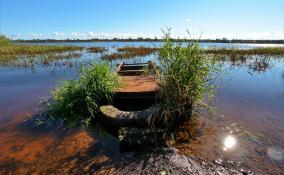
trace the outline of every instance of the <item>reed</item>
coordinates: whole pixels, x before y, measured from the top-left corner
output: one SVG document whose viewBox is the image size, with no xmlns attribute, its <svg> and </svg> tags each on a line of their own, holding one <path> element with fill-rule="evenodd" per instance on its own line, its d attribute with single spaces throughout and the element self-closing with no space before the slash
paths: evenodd
<svg viewBox="0 0 284 175">
<path fill-rule="evenodd" d="M 211 59 L 204 54 L 201 49 L 198 42 L 189 43 L 187 47 L 183 48 L 180 44 L 173 43 L 170 39 L 170 32 L 165 33 L 165 43 L 159 53 L 160 66 L 159 83 L 160 88 L 158 97 L 162 100 L 156 105 L 157 107 L 150 120 L 150 124 L 155 125 L 155 123 L 163 123 L 166 125 L 170 126 L 173 120 L 181 116 L 190 117 L 192 112 L 199 107 L 210 107 L 203 101 L 206 96 L 210 98 L 214 97 L 214 92 L 215 86 L 211 85 L 212 75 L 215 71 L 219 71 L 215 67 Z"/>
<path fill-rule="evenodd" d="M 284 47 L 261 47 L 257 48 L 246 49 L 232 48 L 213 48 L 203 49 L 204 52 L 208 54 L 213 54 L 230 55 L 232 56 L 237 55 L 281 55 L 279 56 L 284 55 Z"/>
<path fill-rule="evenodd" d="M 142 47 L 130 47 L 129 46 L 125 47 L 117 48 L 117 51 L 119 52 L 113 53 L 108 55 L 108 54 L 102 56 L 102 59 L 107 60 L 124 59 L 131 59 L 137 57 L 141 57 L 145 56 L 150 55 L 159 51 L 160 49 L 160 48 Z"/>
<path fill-rule="evenodd" d="M 0 53 L 1 57 L 6 57 L 25 56 L 32 56 L 41 54 L 54 53 L 60 53 L 68 51 L 72 51 L 81 50 L 83 49 L 83 47 L 71 46 L 3 46 L 5 47 L 0 47 Z"/>
<path fill-rule="evenodd" d="M 120 79 L 117 75 L 112 73 L 111 69 L 107 63 L 103 62 L 99 64 L 94 63 L 90 67 L 86 67 L 82 68 L 79 80 L 71 80 L 62 82 L 52 93 L 52 101 L 48 104 L 47 108 L 47 112 L 51 117 L 46 121 L 41 121 L 41 123 L 53 123 L 56 121 L 61 120 L 64 126 L 68 128 L 72 127 L 89 125 L 92 119 L 94 119 L 99 111 L 99 106 L 105 103 L 111 103 L 113 95 L 113 90 L 120 87 Z"/>
<path fill-rule="evenodd" d="M 117 49 L 118 52 L 123 52 L 133 55 L 140 56 L 144 56 L 149 55 L 160 50 L 160 48 L 146 47 L 132 47 L 126 46 L 128 47 L 122 47 Z"/>
<path fill-rule="evenodd" d="M 108 48 L 104 47 L 90 47 L 86 49 L 88 50 L 86 51 L 88 51 L 92 53 L 100 53 L 108 51 Z"/>
<path fill-rule="evenodd" d="M 108 54 L 102 55 L 101 59 L 102 58 L 103 60 L 107 60 L 111 61 L 109 60 L 124 59 L 131 59 L 135 57 L 135 56 L 132 55 L 127 53 L 111 53 L 113 54 Z"/>
</svg>

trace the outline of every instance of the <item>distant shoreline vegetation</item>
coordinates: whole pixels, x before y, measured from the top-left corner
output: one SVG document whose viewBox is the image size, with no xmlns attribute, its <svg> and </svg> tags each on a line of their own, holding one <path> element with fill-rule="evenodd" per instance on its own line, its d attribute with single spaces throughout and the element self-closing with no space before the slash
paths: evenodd
<svg viewBox="0 0 284 175">
<path fill-rule="evenodd" d="M 132 39 L 134 38 L 122 39 L 117 38 L 109 39 L 102 39 L 94 38 L 92 39 L 66 39 L 62 40 L 52 39 L 42 39 L 22 40 L 13 40 L 14 42 L 23 43 L 43 43 L 62 42 L 112 42 L 116 41 L 121 42 L 161 42 L 165 41 L 163 39 L 153 38 L 140 38 Z M 194 42 L 199 41 L 197 42 L 212 43 L 239 43 L 258 44 L 284 44 L 284 40 L 249 40 L 235 39 L 229 40 L 231 39 L 222 38 L 224 39 L 202 39 L 198 40 L 194 39 L 170 39 L 172 43 L 173 42 Z"/>
</svg>

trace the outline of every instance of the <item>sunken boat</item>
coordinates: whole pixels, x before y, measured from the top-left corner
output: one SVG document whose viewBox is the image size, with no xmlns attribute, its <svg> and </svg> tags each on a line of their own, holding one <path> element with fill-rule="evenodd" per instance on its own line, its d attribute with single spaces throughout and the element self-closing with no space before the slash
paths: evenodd
<svg viewBox="0 0 284 175">
<path fill-rule="evenodd" d="M 154 109 L 152 106 L 155 102 L 158 91 L 157 77 L 155 72 L 156 66 L 153 62 L 143 63 L 129 64 L 123 63 L 118 64 L 115 73 L 121 77 L 122 81 L 122 87 L 114 91 L 113 105 L 100 106 L 101 116 L 101 122 L 108 126 L 112 128 L 129 127 L 148 127 L 148 118 L 152 113 Z"/>
<path fill-rule="evenodd" d="M 122 87 L 114 91 L 114 97 L 113 104 L 100 107 L 101 114 L 100 117 L 100 121 L 108 132 L 113 135 L 118 137 L 120 148 L 121 152 L 135 150 L 143 148 L 143 145 L 164 145 L 166 136 L 164 130 L 162 129 L 153 128 L 149 127 L 149 120 L 154 111 L 157 110 L 153 105 L 156 101 L 159 88 L 157 81 L 157 66 L 152 62 L 145 63 L 128 64 L 122 63 L 118 64 L 115 73 L 119 75 L 122 79 Z"/>
</svg>

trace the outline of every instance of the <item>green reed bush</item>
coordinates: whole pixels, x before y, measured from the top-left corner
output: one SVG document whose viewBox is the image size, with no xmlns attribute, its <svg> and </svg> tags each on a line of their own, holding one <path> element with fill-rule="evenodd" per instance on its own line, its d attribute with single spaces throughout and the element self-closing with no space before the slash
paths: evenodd
<svg viewBox="0 0 284 175">
<path fill-rule="evenodd" d="M 69 127 L 73 127 L 77 126 L 88 125 L 91 120 L 95 118 L 98 111 L 100 105 L 111 102 L 113 95 L 113 90 L 120 87 L 120 81 L 119 77 L 115 74 L 113 74 L 108 64 L 104 62 L 98 64 L 92 64 L 90 67 L 86 67 L 81 70 L 80 77 L 78 80 L 71 80 L 65 81 L 52 92 L 52 100 L 47 107 L 47 111 L 51 116 L 52 121 L 55 121 L 57 119 L 61 119 L 64 126 Z"/>
<path fill-rule="evenodd" d="M 208 107 L 204 101 L 205 96 L 212 98 L 214 94 L 214 86 L 210 82 L 212 79 L 212 74 L 217 70 L 214 65 L 212 59 L 208 58 L 200 48 L 198 42 L 190 42 L 187 47 L 181 47 L 181 44 L 173 43 L 170 39 L 170 33 L 165 33 L 165 42 L 159 53 L 160 66 L 159 85 L 160 86 L 159 97 L 161 100 L 157 105 L 157 110 L 152 116 L 150 120 L 151 122 L 160 121 L 162 120 L 165 124 L 169 124 L 175 118 L 181 116 L 189 116 L 196 107 Z"/>
</svg>

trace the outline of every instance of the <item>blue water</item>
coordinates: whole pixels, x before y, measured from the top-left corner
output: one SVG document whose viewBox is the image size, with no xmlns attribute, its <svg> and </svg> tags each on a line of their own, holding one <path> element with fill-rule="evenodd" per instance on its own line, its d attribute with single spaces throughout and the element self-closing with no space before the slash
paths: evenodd
<svg viewBox="0 0 284 175">
<path fill-rule="evenodd" d="M 105 47 L 115 47 L 113 48 L 129 46 L 138 47 L 142 46 L 145 47 L 161 47 L 163 44 L 163 42 L 61 42 L 59 43 L 56 42 L 52 43 L 20 43 L 20 45 L 52 45 L 73 46 L 92 47 L 98 46 Z M 201 41 L 200 45 L 202 48 L 215 47 L 235 48 L 241 48 L 245 49 L 249 48 L 266 47 L 284 47 L 284 44 L 254 44 L 234 43 L 202 43 Z M 188 43 L 184 43 L 181 45 L 186 46 L 187 44 Z"/>
</svg>

